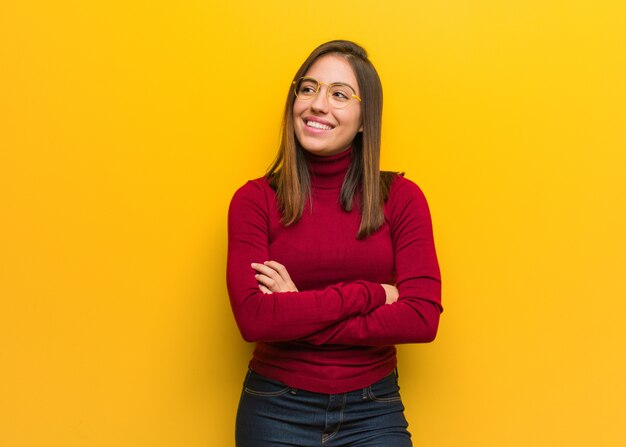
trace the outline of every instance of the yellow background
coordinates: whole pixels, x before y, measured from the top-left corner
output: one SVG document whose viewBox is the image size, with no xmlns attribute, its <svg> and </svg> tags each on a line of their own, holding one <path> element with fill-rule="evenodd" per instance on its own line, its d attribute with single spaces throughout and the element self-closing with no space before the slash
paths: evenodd
<svg viewBox="0 0 626 447">
<path fill-rule="evenodd" d="M 0 446 L 232 446 L 235 411 L 251 347 L 241 340 L 231 314 L 225 289 L 226 211 L 232 192 L 247 179 L 261 176 L 276 152 L 283 101 L 293 72 L 317 44 L 340 37 L 364 44 L 381 76 L 385 91 L 383 169 L 403 170 L 424 189 L 430 202 L 444 282 L 444 312 L 438 338 L 433 344 L 400 347 L 400 382 L 416 446 L 626 446 L 625 276 L 626 116 L 626 5 L 620 0 L 463 0 L 307 2 L 125 1 L 3 1 L 0 14 Z"/>
</svg>

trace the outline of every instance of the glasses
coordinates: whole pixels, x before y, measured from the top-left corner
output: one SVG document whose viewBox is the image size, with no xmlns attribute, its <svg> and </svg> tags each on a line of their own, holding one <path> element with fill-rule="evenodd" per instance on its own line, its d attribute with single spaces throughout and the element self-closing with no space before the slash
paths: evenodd
<svg viewBox="0 0 626 447">
<path fill-rule="evenodd" d="M 322 84 L 327 86 L 326 95 L 329 103 L 332 107 L 341 109 L 347 106 L 355 99 L 361 102 L 362 100 L 356 94 L 353 88 L 346 84 L 342 83 L 333 83 L 329 84 L 317 81 L 316 79 L 309 77 L 303 77 L 293 82 L 295 95 L 299 100 L 308 100 L 314 98 L 320 90 Z"/>
</svg>

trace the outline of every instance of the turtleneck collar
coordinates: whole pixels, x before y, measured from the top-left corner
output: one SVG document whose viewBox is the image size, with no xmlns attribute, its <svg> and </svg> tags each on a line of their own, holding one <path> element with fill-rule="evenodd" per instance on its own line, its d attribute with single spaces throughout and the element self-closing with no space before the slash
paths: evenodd
<svg viewBox="0 0 626 447">
<path fill-rule="evenodd" d="M 309 153 L 308 151 L 304 151 L 309 169 L 311 181 L 311 186 L 315 188 L 326 189 L 337 189 L 341 187 L 348 169 L 352 160 L 352 149 L 351 147 L 341 153 L 328 156 L 323 156 Z"/>
</svg>

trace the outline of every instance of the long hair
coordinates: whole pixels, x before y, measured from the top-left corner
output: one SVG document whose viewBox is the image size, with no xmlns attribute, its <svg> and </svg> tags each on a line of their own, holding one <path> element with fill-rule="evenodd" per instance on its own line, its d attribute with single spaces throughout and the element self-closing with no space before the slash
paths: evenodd
<svg viewBox="0 0 626 447">
<path fill-rule="evenodd" d="M 356 203 L 361 213 L 361 222 L 356 237 L 362 239 L 376 231 L 384 222 L 383 205 L 387 197 L 390 184 L 393 178 L 393 173 L 380 172 L 380 154 L 383 94 L 380 79 L 365 50 L 353 42 L 342 40 L 336 40 L 322 44 L 313 51 L 295 74 L 294 80 L 304 76 L 312 65 L 322 56 L 333 55 L 343 57 L 350 65 L 355 74 L 360 92 L 363 131 L 357 134 L 352 144 L 353 150 L 353 157 L 340 191 L 340 201 L 344 211 L 351 211 Z M 303 149 L 295 137 L 294 127 L 293 106 L 296 97 L 293 88 L 289 88 L 282 123 L 282 135 L 278 155 L 265 176 L 275 190 L 283 224 L 287 226 L 296 222 L 301 218 L 305 202 L 310 196 L 310 177 Z"/>
</svg>

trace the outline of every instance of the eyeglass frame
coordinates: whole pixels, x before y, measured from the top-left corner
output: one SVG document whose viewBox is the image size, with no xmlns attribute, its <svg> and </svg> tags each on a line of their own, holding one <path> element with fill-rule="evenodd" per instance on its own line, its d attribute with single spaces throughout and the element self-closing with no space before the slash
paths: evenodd
<svg viewBox="0 0 626 447">
<path fill-rule="evenodd" d="M 327 99 L 330 99 L 330 92 L 332 86 L 345 86 L 349 88 L 353 93 L 343 107 L 338 107 L 333 105 L 334 108 L 341 109 L 346 108 L 350 103 L 353 98 L 362 103 L 362 100 L 356 93 L 353 87 L 348 84 L 340 82 L 330 83 L 321 82 L 314 78 L 309 76 L 303 76 L 292 82 L 295 98 L 305 101 L 310 100 L 316 97 L 320 91 L 322 85 L 326 85 L 327 87 L 326 95 Z M 300 82 L 305 79 L 309 79 L 316 82 L 318 86 L 314 94 L 309 97 L 302 98 L 298 95 L 297 91 L 297 87 Z M 328 102 L 332 105 L 330 101 Z"/>
</svg>

